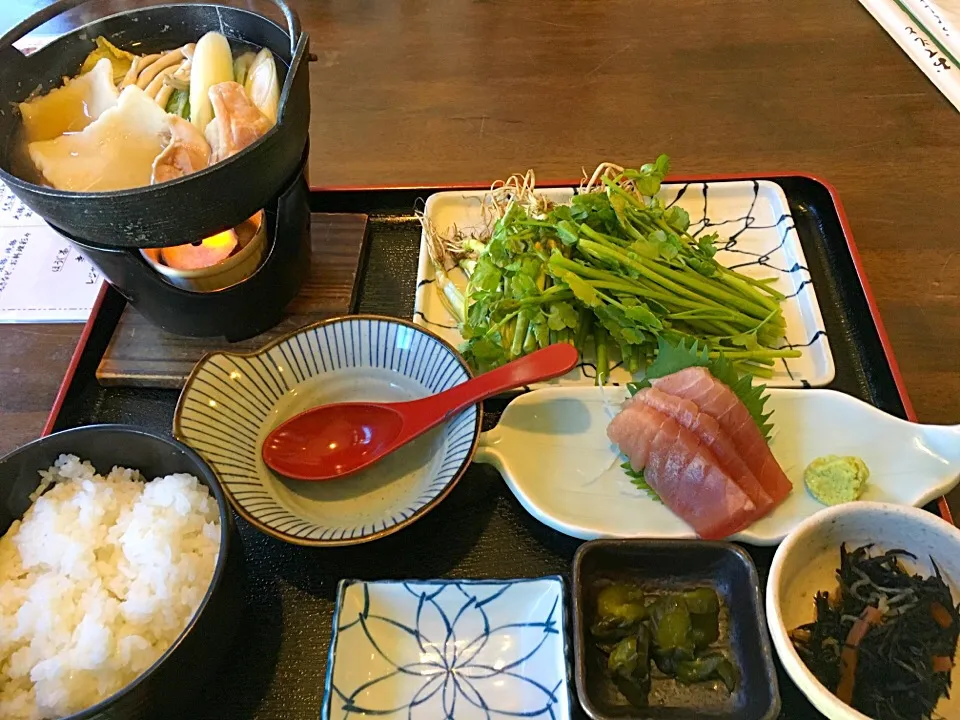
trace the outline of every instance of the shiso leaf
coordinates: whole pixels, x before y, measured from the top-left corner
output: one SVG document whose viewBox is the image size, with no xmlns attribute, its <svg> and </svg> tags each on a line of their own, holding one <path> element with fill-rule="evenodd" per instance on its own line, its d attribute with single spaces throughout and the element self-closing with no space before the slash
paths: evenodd
<svg viewBox="0 0 960 720">
<path fill-rule="evenodd" d="M 646 482 L 644 475 L 643 470 L 638 471 L 633 469 L 628 460 L 620 465 L 632 484 L 647 495 L 652 500 L 662 504 L 662 500 L 655 490 Z"/>
<path fill-rule="evenodd" d="M 661 336 L 658 340 L 658 351 L 656 359 L 648 366 L 644 380 L 627 385 L 631 395 L 643 388 L 651 386 L 650 380 L 667 376 L 690 367 L 705 367 L 718 380 L 728 386 L 744 404 L 767 442 L 770 441 L 772 425 L 769 421 L 771 413 L 765 413 L 765 406 L 767 398 L 766 385 L 754 385 L 753 376 L 747 373 L 741 375 L 722 354 L 715 358 L 710 358 L 707 347 L 701 345 L 695 340 L 686 341 L 682 338 L 675 346 Z"/>
</svg>

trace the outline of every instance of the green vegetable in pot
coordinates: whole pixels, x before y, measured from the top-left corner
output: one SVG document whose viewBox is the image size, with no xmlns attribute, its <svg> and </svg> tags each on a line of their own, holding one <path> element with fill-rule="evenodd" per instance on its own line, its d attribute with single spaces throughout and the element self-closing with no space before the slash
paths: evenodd
<svg viewBox="0 0 960 720">
<path fill-rule="evenodd" d="M 263 48 L 256 56 L 249 67 L 244 84 L 245 91 L 252 101 L 265 116 L 275 123 L 277 119 L 280 88 L 279 78 L 273 56 L 269 48 Z"/>
<path fill-rule="evenodd" d="M 184 119 L 189 119 L 190 115 L 189 90 L 179 89 L 174 89 L 165 108 L 166 112 L 176 115 Z"/>
<path fill-rule="evenodd" d="M 220 83 L 234 80 L 234 70 L 232 52 L 227 38 L 219 33 L 211 31 L 205 34 L 196 44 L 192 61 L 189 84 L 190 120 L 202 133 L 214 116 L 212 104 L 209 98 L 209 89 Z"/>
</svg>

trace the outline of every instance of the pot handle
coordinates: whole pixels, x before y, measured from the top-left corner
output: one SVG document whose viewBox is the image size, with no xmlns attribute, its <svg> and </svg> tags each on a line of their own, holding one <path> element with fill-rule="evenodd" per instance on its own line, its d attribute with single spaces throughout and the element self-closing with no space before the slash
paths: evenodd
<svg viewBox="0 0 960 720">
<path fill-rule="evenodd" d="M 0 38 L 0 52 L 26 35 L 59 15 L 87 2 L 89 0 L 58 0 L 40 10 L 19 23 L 5 33 Z M 284 0 L 271 0 L 284 16 L 287 26 L 290 42 L 290 51 L 291 59 L 296 54 L 296 50 L 301 31 L 300 21 L 296 11 L 292 10 Z"/>
</svg>

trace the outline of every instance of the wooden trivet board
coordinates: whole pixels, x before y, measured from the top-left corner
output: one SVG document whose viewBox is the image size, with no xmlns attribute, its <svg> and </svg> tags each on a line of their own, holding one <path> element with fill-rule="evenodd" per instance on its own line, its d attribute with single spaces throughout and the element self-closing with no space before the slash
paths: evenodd
<svg viewBox="0 0 960 720">
<path fill-rule="evenodd" d="M 207 352 L 220 351 L 246 352 L 258 348 L 273 339 L 305 325 L 327 318 L 354 312 L 367 234 L 367 215 L 314 213 L 311 218 L 312 256 L 311 272 L 299 294 L 287 309 L 287 316 L 278 326 L 256 337 L 236 343 L 229 343 L 222 338 L 191 338 L 172 335 L 153 325 L 129 305 L 125 308 L 95 375 L 102 386 L 180 389 L 197 361 Z"/>
</svg>

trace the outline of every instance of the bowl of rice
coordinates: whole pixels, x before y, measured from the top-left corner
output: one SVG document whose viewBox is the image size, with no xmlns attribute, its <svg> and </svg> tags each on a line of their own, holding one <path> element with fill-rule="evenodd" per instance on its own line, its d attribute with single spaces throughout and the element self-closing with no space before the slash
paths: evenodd
<svg viewBox="0 0 960 720">
<path fill-rule="evenodd" d="M 0 459 L 0 716 L 6 720 L 98 719 L 178 716 L 178 708 L 206 682 L 231 644 L 243 603 L 242 549 L 233 517 L 215 474 L 196 453 L 179 442 L 131 426 L 99 425 L 65 430 L 34 441 Z"/>
</svg>

